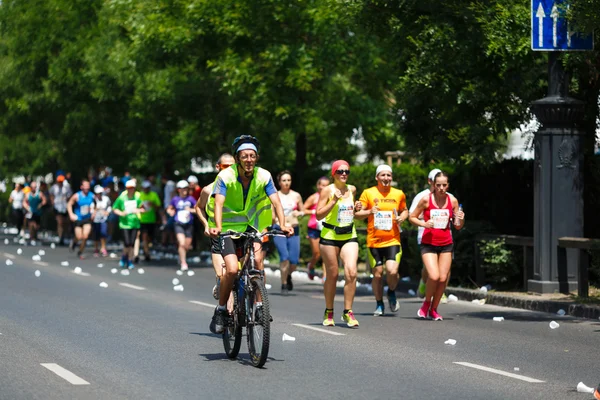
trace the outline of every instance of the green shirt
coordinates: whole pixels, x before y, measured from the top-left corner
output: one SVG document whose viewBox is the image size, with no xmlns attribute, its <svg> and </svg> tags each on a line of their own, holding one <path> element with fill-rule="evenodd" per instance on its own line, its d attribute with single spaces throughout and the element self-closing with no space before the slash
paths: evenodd
<svg viewBox="0 0 600 400">
<path fill-rule="evenodd" d="M 151 191 L 147 193 L 143 191 L 140 194 L 140 199 L 148 211 L 141 213 L 140 222 L 146 224 L 152 224 L 156 223 L 156 210 L 150 205 L 153 205 L 157 208 L 161 206 L 161 202 L 156 192 Z"/>
<path fill-rule="evenodd" d="M 133 209 L 140 208 L 142 204 L 139 193 L 137 192 L 135 193 L 133 198 L 131 200 L 128 196 L 127 191 L 123 191 L 115 201 L 113 208 L 122 211 L 127 211 Z M 138 214 L 134 213 L 130 213 L 125 216 L 119 216 L 119 229 L 140 229 L 140 220 Z"/>
</svg>

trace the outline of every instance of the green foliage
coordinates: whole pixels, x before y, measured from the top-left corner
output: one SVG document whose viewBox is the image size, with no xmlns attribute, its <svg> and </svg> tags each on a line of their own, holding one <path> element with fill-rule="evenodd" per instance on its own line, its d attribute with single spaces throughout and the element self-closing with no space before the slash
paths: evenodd
<svg viewBox="0 0 600 400">
<path fill-rule="evenodd" d="M 491 282 L 496 288 L 500 288 L 513 285 L 519 281 L 519 277 L 521 273 L 519 265 L 516 261 L 512 251 L 507 248 L 504 239 L 498 239 L 489 241 L 480 241 L 478 244 L 482 260 L 482 267 L 485 271 L 486 281 Z"/>
</svg>

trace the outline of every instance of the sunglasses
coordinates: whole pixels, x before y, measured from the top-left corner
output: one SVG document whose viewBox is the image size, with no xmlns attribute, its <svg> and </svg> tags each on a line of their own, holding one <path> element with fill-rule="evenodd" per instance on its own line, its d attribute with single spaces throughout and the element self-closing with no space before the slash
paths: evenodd
<svg viewBox="0 0 600 400">
<path fill-rule="evenodd" d="M 220 168 L 223 169 L 225 169 L 231 166 L 233 164 L 220 164 Z"/>
<path fill-rule="evenodd" d="M 350 174 L 350 170 L 341 170 L 337 169 L 335 173 L 338 175 L 342 175 L 344 174 L 348 175 Z"/>
</svg>

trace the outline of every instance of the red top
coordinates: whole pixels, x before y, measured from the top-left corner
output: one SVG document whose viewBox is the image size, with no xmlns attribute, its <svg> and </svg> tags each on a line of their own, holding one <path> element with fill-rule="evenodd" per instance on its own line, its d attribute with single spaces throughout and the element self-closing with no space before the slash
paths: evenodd
<svg viewBox="0 0 600 400">
<path fill-rule="evenodd" d="M 316 214 L 311 214 L 311 215 L 308 222 L 308 228 L 314 229 L 318 229 L 317 219 L 316 218 Z M 316 210 L 318 204 L 319 198 L 319 193 L 316 193 L 316 200 L 314 204 L 308 209 L 310 210 Z"/>
<path fill-rule="evenodd" d="M 197 202 L 199 200 L 202 190 L 202 188 L 198 185 L 197 185 L 194 190 L 189 194 L 196 199 Z"/>
<path fill-rule="evenodd" d="M 425 223 L 431 219 L 434 221 L 434 228 L 425 228 L 421 243 L 436 246 L 446 246 L 453 243 L 452 235 L 450 225 L 453 215 L 453 211 L 452 204 L 450 200 L 450 196 L 446 195 L 446 200 L 444 206 L 441 208 L 436 207 L 433 200 L 433 194 L 430 194 L 428 207 L 423 214 Z"/>
</svg>

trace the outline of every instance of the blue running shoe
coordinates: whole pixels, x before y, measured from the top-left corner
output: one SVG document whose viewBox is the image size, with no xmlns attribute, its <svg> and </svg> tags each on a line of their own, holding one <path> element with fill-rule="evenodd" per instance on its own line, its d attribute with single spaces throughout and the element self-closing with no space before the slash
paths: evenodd
<svg viewBox="0 0 600 400">
<path fill-rule="evenodd" d="M 124 268 L 126 265 L 125 261 L 122 258 L 119 262 L 119 266 L 122 268 Z"/>
<path fill-rule="evenodd" d="M 134 269 L 134 265 L 133 262 L 129 261 L 128 264 L 128 269 Z"/>
<path fill-rule="evenodd" d="M 373 315 L 376 316 L 380 316 L 384 315 L 384 306 L 382 304 L 378 304 L 375 311 Z"/>
<path fill-rule="evenodd" d="M 396 312 L 399 310 L 400 306 L 399 301 L 397 300 L 395 292 L 390 292 L 388 289 L 388 299 L 390 310 L 395 313 Z"/>
</svg>

